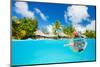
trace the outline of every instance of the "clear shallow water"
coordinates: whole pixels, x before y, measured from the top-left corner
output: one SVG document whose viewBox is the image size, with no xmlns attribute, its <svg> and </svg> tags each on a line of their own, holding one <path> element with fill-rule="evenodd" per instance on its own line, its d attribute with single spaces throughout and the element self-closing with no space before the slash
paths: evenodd
<svg viewBox="0 0 100 67">
<path fill-rule="evenodd" d="M 34 64 L 38 64 L 53 63 L 67 62 L 71 62 L 84 61 L 94 61 L 95 59 L 95 39 L 87 39 L 86 42 L 87 40 L 87 45 L 86 49 L 82 52 L 75 52 L 68 46 L 64 47 L 64 44 L 69 43 L 69 40 L 65 40 L 66 39 L 62 40 L 28 40 L 16 41 L 12 41 L 12 65 L 25 65 Z"/>
</svg>

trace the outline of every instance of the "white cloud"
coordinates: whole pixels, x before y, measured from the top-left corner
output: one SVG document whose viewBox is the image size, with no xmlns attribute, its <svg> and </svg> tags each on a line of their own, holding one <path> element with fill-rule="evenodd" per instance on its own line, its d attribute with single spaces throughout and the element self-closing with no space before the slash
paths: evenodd
<svg viewBox="0 0 100 67">
<path fill-rule="evenodd" d="M 25 2 L 16 2 L 15 5 L 15 9 L 16 13 L 18 13 L 22 15 L 23 17 L 34 18 L 34 12 L 30 11 L 28 7 L 28 4 Z"/>
<path fill-rule="evenodd" d="M 52 34 L 54 32 L 52 31 L 53 29 L 52 25 L 47 25 L 46 27 L 48 31 L 48 32 Z"/>
<path fill-rule="evenodd" d="M 36 13 L 41 13 L 40 9 L 36 8 L 35 9 Z"/>
<path fill-rule="evenodd" d="M 85 26 L 78 25 L 74 25 L 74 26 L 77 31 L 81 31 L 82 33 L 86 31 L 84 30 L 90 30 L 95 31 L 95 23 L 96 25 L 95 20 L 92 20 L 91 23 Z"/>
<path fill-rule="evenodd" d="M 95 23 L 96 25 L 95 20 L 92 20 L 91 23 L 86 26 L 86 30 L 87 29 L 95 31 Z"/>
<path fill-rule="evenodd" d="M 66 24 L 68 22 L 68 18 L 66 10 L 65 12 L 64 17 Z"/>
<path fill-rule="evenodd" d="M 40 15 L 41 18 L 45 21 L 47 21 L 47 18 L 41 10 L 37 8 L 35 8 L 36 13 Z"/>
<path fill-rule="evenodd" d="M 88 17 L 89 17 L 88 11 L 88 7 L 84 6 L 72 5 L 73 6 L 69 6 L 67 9 L 67 11 L 65 11 L 64 18 L 65 16 L 65 21 L 67 21 L 69 19 L 72 23 L 73 24 L 79 24 L 82 20 L 86 20 L 89 21 Z"/>
<path fill-rule="evenodd" d="M 71 20 L 73 24 L 77 24 L 81 22 L 83 20 L 87 20 L 89 16 L 88 11 L 88 7 L 84 6 L 71 5 L 73 6 L 69 6 L 67 10 L 67 14 L 69 18 L 70 22 Z"/>
<path fill-rule="evenodd" d="M 83 33 L 83 31 L 84 33 L 86 29 L 87 28 L 80 25 L 74 25 L 74 26 L 77 32 L 78 31 L 79 31 Z"/>
<path fill-rule="evenodd" d="M 89 18 L 90 15 L 88 13 L 88 7 L 84 6 L 72 5 L 73 6 L 69 6 L 67 9 L 67 11 L 65 11 L 64 18 L 65 18 L 65 22 L 68 22 L 66 21 L 70 20 L 72 24 L 75 28 L 78 32 L 79 31 L 83 32 L 87 29 L 90 30 L 94 30 L 95 32 L 95 20 L 92 20 L 92 22 Z M 85 26 L 80 25 L 80 23 L 84 20 L 89 22 L 91 23 Z M 85 22 L 84 21 L 84 23 L 85 23 Z"/>
</svg>

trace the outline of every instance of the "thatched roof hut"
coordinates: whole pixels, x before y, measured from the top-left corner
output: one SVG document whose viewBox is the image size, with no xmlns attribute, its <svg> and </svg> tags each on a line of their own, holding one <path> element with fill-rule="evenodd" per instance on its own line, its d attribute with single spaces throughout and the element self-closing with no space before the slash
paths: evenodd
<svg viewBox="0 0 100 67">
<path fill-rule="evenodd" d="M 44 36 L 49 37 L 56 37 L 56 35 L 52 34 L 47 34 Z"/>
<path fill-rule="evenodd" d="M 35 32 L 35 35 L 44 36 L 46 35 L 42 32 L 43 31 L 38 30 Z"/>
<path fill-rule="evenodd" d="M 67 35 L 62 32 L 61 31 L 58 35 L 62 37 L 66 37 Z"/>
<path fill-rule="evenodd" d="M 67 38 L 65 37 L 69 38 L 69 35 L 67 35 L 62 32 L 58 33 L 57 35 L 53 34 L 44 34 L 42 31 L 38 30 L 35 32 L 36 38 L 54 38 L 52 39 L 59 38 Z M 59 36 L 59 37 L 58 38 L 58 36 Z"/>
</svg>

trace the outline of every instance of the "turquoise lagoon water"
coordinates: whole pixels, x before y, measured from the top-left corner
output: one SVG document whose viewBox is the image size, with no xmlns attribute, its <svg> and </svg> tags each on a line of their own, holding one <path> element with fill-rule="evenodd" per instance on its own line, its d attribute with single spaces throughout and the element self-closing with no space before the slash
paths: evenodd
<svg viewBox="0 0 100 67">
<path fill-rule="evenodd" d="M 69 39 L 65 39 L 63 40 L 22 40 L 18 41 L 14 40 L 12 42 L 12 65 L 25 65 L 34 64 L 32 65 L 36 64 L 40 64 L 55 63 L 69 62 L 73 62 L 86 61 L 94 61 L 96 60 L 95 53 L 96 55 L 95 51 L 96 47 L 95 49 L 96 42 L 95 44 L 95 39 L 86 39 L 87 43 L 87 45 L 86 49 L 82 52 L 75 52 L 69 47 L 71 46 L 68 46 L 64 47 L 64 44 L 67 44 L 69 41 Z"/>
</svg>

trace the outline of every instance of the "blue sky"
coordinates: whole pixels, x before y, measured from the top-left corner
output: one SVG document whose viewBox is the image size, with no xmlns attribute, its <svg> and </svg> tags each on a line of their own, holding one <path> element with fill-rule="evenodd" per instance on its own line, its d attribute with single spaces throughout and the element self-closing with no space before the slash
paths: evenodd
<svg viewBox="0 0 100 67">
<path fill-rule="evenodd" d="M 56 20 L 58 20 L 62 23 L 61 24 L 66 26 L 70 24 L 74 24 L 84 27 L 89 26 L 87 25 L 91 24 L 91 22 L 96 20 L 95 10 L 95 6 L 85 6 L 81 7 L 80 5 L 76 5 L 64 4 L 54 4 L 46 3 L 30 2 L 19 3 L 17 2 L 13 2 L 12 5 L 12 16 L 17 16 L 17 18 L 30 17 L 34 18 L 34 17 L 38 19 L 39 28 L 49 25 L 53 24 Z M 79 19 L 77 15 L 81 16 L 79 17 Z M 76 17 L 76 21 L 75 19 Z M 78 6 L 80 7 L 77 7 Z M 77 14 L 74 14 L 75 13 Z M 74 16 L 75 15 L 77 16 Z"/>
</svg>

